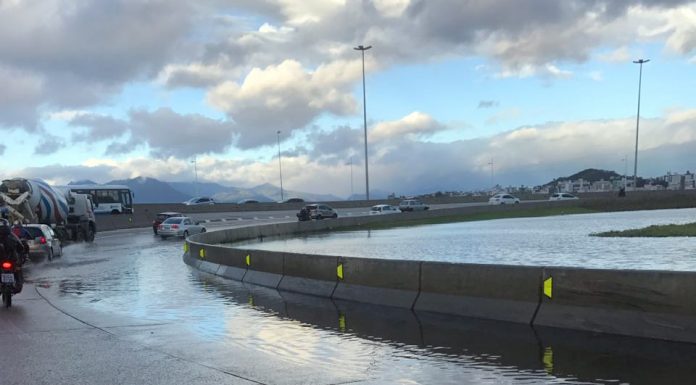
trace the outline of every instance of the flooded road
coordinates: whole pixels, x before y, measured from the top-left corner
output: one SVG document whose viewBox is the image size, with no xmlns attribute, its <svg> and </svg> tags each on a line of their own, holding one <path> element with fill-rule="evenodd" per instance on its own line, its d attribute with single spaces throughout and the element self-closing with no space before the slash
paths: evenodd
<svg viewBox="0 0 696 385">
<path fill-rule="evenodd" d="M 96 325 L 128 343 L 217 370 L 229 376 L 229 383 L 242 380 L 264 384 L 433 384 L 570 383 L 688 383 L 696 376 L 696 345 L 681 344 L 530 327 L 525 325 L 469 319 L 359 304 L 284 292 L 227 280 L 196 271 L 182 262 L 182 241 L 156 239 L 148 228 L 102 233 L 93 245 L 75 245 L 67 247 L 62 258 L 35 263 L 28 270 L 28 279 L 38 287 L 37 292 L 55 307 L 86 324 Z"/>
<path fill-rule="evenodd" d="M 591 237 L 590 233 L 646 227 L 652 225 L 690 223 L 696 221 L 696 209 L 673 209 L 572 215 L 532 218 L 515 218 L 406 227 L 380 230 L 319 233 L 285 239 L 265 238 L 262 243 L 256 240 L 230 245 L 236 247 L 303 253 L 355 257 L 472 263 L 538 266 L 553 266 L 614 269 L 696 271 L 696 237 L 666 238 L 611 238 Z"/>
</svg>

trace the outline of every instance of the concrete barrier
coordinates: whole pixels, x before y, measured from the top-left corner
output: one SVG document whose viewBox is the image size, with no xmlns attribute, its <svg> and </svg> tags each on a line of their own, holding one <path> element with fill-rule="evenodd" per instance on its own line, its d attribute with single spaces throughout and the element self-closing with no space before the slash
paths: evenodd
<svg viewBox="0 0 696 385">
<path fill-rule="evenodd" d="M 359 302 L 408 308 L 412 308 L 418 294 L 419 286 L 420 262 L 414 261 L 407 261 L 359 258 L 340 258 L 338 262 L 343 275 L 331 298 L 359 301 Z"/>
<path fill-rule="evenodd" d="M 334 220 L 286 223 L 231 229 L 194 235 L 188 239 L 184 262 L 207 272 L 249 283 L 334 299 L 338 303 L 342 301 L 352 301 L 410 309 L 423 314 L 439 313 L 544 326 L 696 343 L 696 272 L 682 272 L 579 269 L 442 263 L 313 255 L 242 249 L 219 244 L 242 240 L 342 229 L 356 229 L 368 223 L 387 222 L 398 223 L 409 219 L 453 215 L 445 210 L 438 212 L 422 212 L 399 215 L 346 218 Z M 499 207 L 495 210 L 517 210 L 517 207 Z"/>
<path fill-rule="evenodd" d="M 453 314 L 471 317 L 527 323 L 531 321 L 539 303 L 542 268 L 509 266 L 422 262 L 420 294 L 415 305 L 415 310 Z"/>
<path fill-rule="evenodd" d="M 306 255 L 294 253 L 284 253 L 284 263 L 283 278 L 278 286 L 278 289 L 288 291 L 315 295 L 325 297 L 331 297 L 338 283 L 337 271 L 338 261 L 338 257 L 314 255 Z"/>
<path fill-rule="evenodd" d="M 247 250 L 245 257 L 245 263 L 248 267 L 247 272 L 242 281 L 268 287 L 277 288 L 283 276 L 283 254 L 279 253 L 261 250 Z"/>
<path fill-rule="evenodd" d="M 534 321 L 534 325 L 539 325 L 642 337 L 681 341 L 696 342 L 696 273 L 686 272 L 608 270 L 557 268 L 545 268 L 544 273 L 546 288 L 539 311 Z"/>
</svg>

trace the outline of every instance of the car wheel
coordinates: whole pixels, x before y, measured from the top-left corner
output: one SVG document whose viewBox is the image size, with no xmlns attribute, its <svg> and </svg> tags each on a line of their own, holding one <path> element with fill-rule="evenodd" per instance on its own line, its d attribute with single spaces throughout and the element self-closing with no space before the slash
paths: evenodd
<svg viewBox="0 0 696 385">
<path fill-rule="evenodd" d="M 322 214 L 321 216 L 320 214 L 316 216 L 316 220 L 321 220 L 323 219 Z"/>
<path fill-rule="evenodd" d="M 201 231 L 201 233 L 205 233 L 206 232 L 206 228 L 202 228 Z"/>
<path fill-rule="evenodd" d="M 117 210 L 115 209 L 111 211 L 112 216 L 113 215 L 117 215 L 121 213 Z"/>
<path fill-rule="evenodd" d="M 519 204 L 520 203 L 519 199 L 518 201 L 515 201 L 515 204 Z"/>
<path fill-rule="evenodd" d="M 49 250 L 48 255 L 47 257 L 50 262 L 53 258 L 54 252 L 52 246 Z"/>
<path fill-rule="evenodd" d="M 184 231 L 183 236 L 184 240 L 185 239 L 189 236 L 189 232 L 188 231 Z"/>
<path fill-rule="evenodd" d="M 335 212 L 332 216 L 332 218 L 336 219 L 337 217 L 338 219 L 338 214 L 336 213 Z"/>
<path fill-rule="evenodd" d="M 162 235 L 160 236 L 162 240 L 165 240 L 169 237 Z"/>
</svg>

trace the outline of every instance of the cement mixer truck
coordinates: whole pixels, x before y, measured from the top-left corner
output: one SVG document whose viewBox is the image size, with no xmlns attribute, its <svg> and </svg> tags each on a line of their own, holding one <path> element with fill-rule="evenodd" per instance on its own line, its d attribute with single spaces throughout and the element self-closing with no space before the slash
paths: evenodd
<svg viewBox="0 0 696 385">
<path fill-rule="evenodd" d="M 0 210 L 5 211 L 11 223 L 18 221 L 25 224 L 45 224 L 51 226 L 62 241 L 80 241 L 93 242 L 96 232 L 96 224 L 91 197 L 85 194 L 79 194 L 66 190 L 60 190 L 48 185 L 44 180 L 34 179 L 15 178 L 2 181 L 0 185 Z"/>
</svg>

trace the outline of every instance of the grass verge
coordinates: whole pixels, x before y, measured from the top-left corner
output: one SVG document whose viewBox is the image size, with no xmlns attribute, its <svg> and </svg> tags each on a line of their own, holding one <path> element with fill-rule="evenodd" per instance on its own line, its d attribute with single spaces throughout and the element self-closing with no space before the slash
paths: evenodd
<svg viewBox="0 0 696 385">
<path fill-rule="evenodd" d="M 689 237 L 696 236 L 696 223 L 690 223 L 686 224 L 655 225 L 638 229 L 632 229 L 620 231 L 611 231 L 591 234 L 591 236 L 604 237 Z"/>
</svg>

